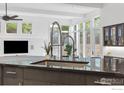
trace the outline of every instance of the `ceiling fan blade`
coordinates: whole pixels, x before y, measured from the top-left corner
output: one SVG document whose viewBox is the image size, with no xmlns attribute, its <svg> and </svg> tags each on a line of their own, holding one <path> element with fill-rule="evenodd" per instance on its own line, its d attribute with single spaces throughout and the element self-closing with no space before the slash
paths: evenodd
<svg viewBox="0 0 124 93">
<path fill-rule="evenodd" d="M 13 20 L 22 21 L 24 19 L 14 19 L 19 16 L 18 15 L 8 16 L 7 13 L 8 8 L 7 10 L 8 7 L 6 2 L 5 5 L 5 15 L 1 17 L 2 19 L 6 21 Z"/>
<path fill-rule="evenodd" d="M 13 19 L 17 17 L 18 17 L 18 15 L 14 15 L 14 16 L 9 17 L 12 19 Z"/>
<path fill-rule="evenodd" d="M 9 19 L 12 20 L 22 21 L 24 19 Z"/>
</svg>

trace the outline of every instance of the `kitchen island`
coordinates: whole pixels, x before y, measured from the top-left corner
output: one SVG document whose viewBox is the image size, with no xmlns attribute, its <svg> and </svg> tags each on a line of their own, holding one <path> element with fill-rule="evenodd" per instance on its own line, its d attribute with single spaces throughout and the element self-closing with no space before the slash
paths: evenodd
<svg viewBox="0 0 124 93">
<path fill-rule="evenodd" d="M 65 64 L 62 66 L 58 65 L 52 65 L 40 64 L 36 64 L 37 62 L 41 62 L 45 59 L 43 57 L 31 56 L 13 56 L 9 57 L 5 56 L 7 57 L 0 57 L 0 84 L 3 85 L 124 85 L 124 74 L 119 72 L 113 71 L 105 71 L 102 66 L 102 61 L 101 61 L 96 65 L 100 64 L 98 68 L 98 66 L 94 66 L 93 62 L 91 62 L 87 60 L 79 61 L 80 60 L 67 61 L 66 59 L 66 63 L 69 62 L 74 66 L 66 66 Z M 75 64 L 81 64 L 81 66 L 75 66 Z M 59 64 L 59 59 L 58 61 L 57 59 L 57 64 Z M 56 61 L 56 60 L 52 60 L 52 61 Z M 60 60 L 61 62 L 63 61 L 61 60 Z"/>
</svg>

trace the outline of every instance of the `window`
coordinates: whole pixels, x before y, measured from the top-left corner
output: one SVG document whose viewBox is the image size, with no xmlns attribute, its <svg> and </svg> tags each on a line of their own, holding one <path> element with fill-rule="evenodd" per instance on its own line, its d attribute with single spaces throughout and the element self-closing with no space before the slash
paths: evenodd
<svg viewBox="0 0 124 93">
<path fill-rule="evenodd" d="M 69 26 L 64 25 L 60 26 L 62 27 L 62 31 L 69 31 Z"/>
<path fill-rule="evenodd" d="M 90 32 L 91 34 L 90 29 L 90 20 L 87 20 L 85 24 L 85 33 L 86 39 L 85 37 L 86 43 L 84 44 L 86 44 L 85 48 L 86 46 L 85 51 L 85 55 L 87 56 L 91 56 L 91 43 L 90 38 L 91 40 L 91 36 Z"/>
<path fill-rule="evenodd" d="M 15 23 L 7 23 L 6 26 L 6 32 L 9 33 L 17 33 L 17 24 Z"/>
<path fill-rule="evenodd" d="M 62 48 L 62 55 L 65 56 L 67 54 L 65 50 L 65 47 L 68 43 L 69 45 L 69 38 L 65 38 L 69 35 L 69 26 L 65 25 L 63 25 L 61 26 L 62 32 L 62 40 L 64 44 Z"/>
<path fill-rule="evenodd" d="M 22 33 L 27 34 L 31 34 L 32 32 L 32 24 L 30 23 L 23 23 L 22 26 Z"/>
<path fill-rule="evenodd" d="M 85 30 L 87 31 L 90 30 L 90 20 L 87 20 L 85 24 L 86 24 Z"/>
<path fill-rule="evenodd" d="M 94 47 L 95 45 L 94 49 L 95 47 L 94 51 L 94 55 L 97 56 L 101 55 L 101 48 L 100 35 L 101 35 L 100 32 L 101 31 L 100 28 L 100 24 L 101 20 L 100 17 L 96 17 L 95 19 L 94 17 L 94 40 L 95 38 Z"/>
<path fill-rule="evenodd" d="M 54 25 L 53 28 L 53 33 L 50 34 L 50 35 L 52 38 L 52 45 L 53 43 L 52 50 L 53 56 L 60 57 L 60 45 L 59 47 L 60 43 L 59 40 L 60 42 L 60 34 L 59 29 L 57 25 Z M 50 25 L 50 33 L 52 30 L 52 25 Z"/>
<path fill-rule="evenodd" d="M 83 56 L 83 25 L 82 21 L 79 25 L 80 35 L 80 56 Z"/>
<path fill-rule="evenodd" d="M 0 33 L 1 31 L 1 22 L 0 24 Z"/>
<path fill-rule="evenodd" d="M 63 25 L 61 26 L 62 32 L 62 41 L 64 41 L 64 38 L 69 35 L 69 26 L 65 25 Z M 66 38 L 65 42 L 67 43 L 68 41 Z"/>
<path fill-rule="evenodd" d="M 100 27 L 100 23 L 101 21 L 100 17 L 96 17 L 95 19 L 94 17 L 94 26 L 95 28 L 99 28 Z"/>
</svg>

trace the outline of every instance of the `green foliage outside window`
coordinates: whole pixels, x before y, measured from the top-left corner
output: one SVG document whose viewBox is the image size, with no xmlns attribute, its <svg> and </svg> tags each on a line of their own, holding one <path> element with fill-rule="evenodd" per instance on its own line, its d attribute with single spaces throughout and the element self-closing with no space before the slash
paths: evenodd
<svg viewBox="0 0 124 93">
<path fill-rule="evenodd" d="M 90 30 L 90 20 L 88 20 L 87 22 L 86 20 L 86 25 L 85 30 Z"/>
<path fill-rule="evenodd" d="M 32 24 L 30 23 L 23 23 L 22 26 L 22 33 L 31 34 L 32 33 L 31 29 L 32 31 Z"/>
<path fill-rule="evenodd" d="M 94 26 L 95 28 L 99 28 L 100 26 L 100 21 L 101 21 L 100 17 L 96 17 L 94 20 Z"/>
<path fill-rule="evenodd" d="M 6 24 L 7 32 L 8 33 L 16 33 L 17 31 L 17 24 L 15 23 L 8 23 Z"/>
<path fill-rule="evenodd" d="M 69 31 L 69 26 L 63 25 L 62 26 L 62 31 Z"/>
<path fill-rule="evenodd" d="M 83 23 L 81 22 L 79 26 L 81 31 L 83 28 Z"/>
</svg>

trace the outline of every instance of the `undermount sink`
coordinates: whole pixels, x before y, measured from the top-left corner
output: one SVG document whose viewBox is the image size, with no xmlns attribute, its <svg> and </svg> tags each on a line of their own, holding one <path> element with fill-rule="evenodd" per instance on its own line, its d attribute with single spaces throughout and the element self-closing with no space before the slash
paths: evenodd
<svg viewBox="0 0 124 93">
<path fill-rule="evenodd" d="M 41 60 L 43 61 L 39 61 L 31 64 L 41 65 L 54 66 L 68 67 L 83 67 L 84 65 L 90 63 L 88 62 L 84 62 L 72 61 L 58 60 Z"/>
</svg>

